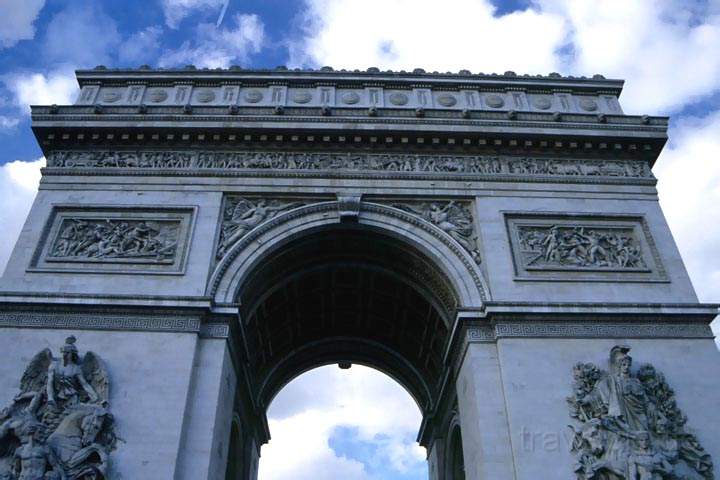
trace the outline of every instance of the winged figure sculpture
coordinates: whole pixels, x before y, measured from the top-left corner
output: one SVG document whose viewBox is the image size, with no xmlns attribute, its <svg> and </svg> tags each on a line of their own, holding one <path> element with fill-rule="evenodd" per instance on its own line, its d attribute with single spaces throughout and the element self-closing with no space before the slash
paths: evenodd
<svg viewBox="0 0 720 480">
<path fill-rule="evenodd" d="M 9 406 L 0 412 L 0 480 L 20 480 L 31 479 L 54 480 L 102 480 L 106 478 L 109 452 L 114 449 L 117 439 L 114 432 L 114 420 L 109 411 L 109 378 L 108 373 L 100 357 L 91 351 L 80 357 L 74 336 L 69 336 L 60 350 L 60 358 L 55 358 L 50 349 L 45 349 L 36 354 L 25 369 L 20 382 L 20 391 Z"/>
</svg>

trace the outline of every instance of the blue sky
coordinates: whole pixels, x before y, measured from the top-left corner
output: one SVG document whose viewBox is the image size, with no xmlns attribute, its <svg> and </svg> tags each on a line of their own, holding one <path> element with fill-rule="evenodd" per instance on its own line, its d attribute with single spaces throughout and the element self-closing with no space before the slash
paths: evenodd
<svg viewBox="0 0 720 480">
<path fill-rule="evenodd" d="M 77 90 L 72 70 L 103 64 L 109 67 L 149 65 L 171 67 L 192 63 L 200 67 L 227 67 L 233 64 L 249 67 L 312 67 L 406 69 L 487 72 L 595 74 L 627 80 L 621 103 L 627 113 L 671 115 L 670 141 L 655 167 L 661 203 L 701 300 L 720 302 L 720 159 L 720 0 L 288 0 L 135 0 L 113 1 L 67 0 L 0 0 L 0 200 L 5 208 L 0 215 L 0 269 L 4 266 L 34 197 L 43 159 L 29 127 L 29 104 L 71 103 Z M 263 449 L 262 480 L 288 479 L 403 480 L 426 478 L 423 451 L 413 442 L 421 417 L 407 393 L 382 374 L 358 366 L 347 372 L 328 367 L 312 371 L 294 381 L 278 396 L 269 413 L 274 440 Z"/>
</svg>

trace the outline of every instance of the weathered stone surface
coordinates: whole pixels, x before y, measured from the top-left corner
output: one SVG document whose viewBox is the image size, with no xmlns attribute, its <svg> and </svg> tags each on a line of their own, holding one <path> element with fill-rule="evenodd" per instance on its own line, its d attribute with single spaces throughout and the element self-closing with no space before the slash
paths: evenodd
<svg viewBox="0 0 720 480">
<path fill-rule="evenodd" d="M 588 450 L 584 426 L 610 438 L 622 420 L 586 406 L 613 374 L 588 382 L 586 396 L 575 397 L 578 435 L 569 429 L 566 397 L 572 387 L 569 373 L 579 361 L 591 376 L 613 345 L 626 344 L 657 369 L 633 370 L 627 383 L 645 388 L 647 428 L 628 439 L 618 480 L 660 477 L 687 464 L 686 478 L 712 479 L 711 459 L 720 456 L 718 358 L 708 325 L 718 309 L 699 303 L 657 201 L 652 165 L 666 141 L 667 118 L 624 115 L 617 101 L 622 84 L 616 80 L 502 75 L 367 72 L 213 70 L 99 70 L 78 72 L 82 91 L 75 105 L 33 107 L 33 129 L 48 161 L 38 195 L 0 283 L 0 338 L 4 347 L 0 378 L 16 378 L 39 350 L 75 334 L 86 348 L 102 355 L 113 388 L 107 394 L 119 443 L 106 443 L 107 478 L 256 479 L 261 446 L 270 436 L 265 414 L 269 402 L 288 380 L 317 365 L 359 363 L 374 366 L 396 378 L 418 402 L 424 419 L 418 439 L 428 450 L 431 480 L 569 478 L 574 473 L 603 480 L 602 452 Z M 47 441 L 34 439 L 31 426 L 17 455 L 21 468 L 55 470 Z M 19 385 L 0 384 L 0 398 L 11 416 L 38 396 L 14 400 Z M 675 451 L 658 418 L 670 419 Z"/>
</svg>

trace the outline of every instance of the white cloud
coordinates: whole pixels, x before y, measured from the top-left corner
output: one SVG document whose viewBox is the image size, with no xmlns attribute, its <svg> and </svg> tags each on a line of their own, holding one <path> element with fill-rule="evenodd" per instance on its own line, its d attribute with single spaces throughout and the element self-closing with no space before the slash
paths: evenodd
<svg viewBox="0 0 720 480">
<path fill-rule="evenodd" d="M 45 4 L 45 0 L 0 0 L 0 29 L 0 49 L 12 47 L 21 40 L 33 39 L 35 35 L 34 23 L 40 11 Z"/>
<path fill-rule="evenodd" d="M 54 15 L 47 26 L 42 49 L 42 53 L 50 62 L 71 64 L 76 67 L 89 68 L 99 64 L 112 64 L 113 54 L 121 44 L 121 38 L 115 21 L 104 12 L 100 6 L 94 3 L 86 3 L 72 4 Z"/>
<path fill-rule="evenodd" d="M 362 459 L 374 468 L 403 473 L 426 468 L 424 449 L 414 442 L 421 420 L 420 412 L 411 397 L 403 388 L 388 377 L 370 368 L 354 365 L 350 371 L 341 370 L 332 365 L 308 372 L 286 386 L 271 404 L 268 414 L 272 438 L 269 444 L 263 447 L 260 465 L 260 479 L 328 480 L 340 478 L 348 480 L 374 480 L 373 476 L 359 460 L 337 455 L 330 447 L 329 441 L 335 429 L 340 426 L 357 428 L 358 440 L 380 445 L 374 457 Z"/>
<path fill-rule="evenodd" d="M 632 113 L 653 113 L 671 111 L 720 87 L 720 15 L 699 3 L 685 0 L 649 0 L 637 1 L 615 0 L 536 0 L 544 11 L 562 15 L 566 20 L 574 55 L 566 59 L 571 70 L 577 72 L 597 72 L 627 80 L 623 101 L 625 108 Z"/>
<path fill-rule="evenodd" d="M 151 26 L 133 34 L 124 41 L 118 49 L 118 61 L 121 66 L 135 66 L 145 63 L 150 63 L 156 59 L 160 48 L 159 43 L 163 32 L 161 26 Z"/>
<path fill-rule="evenodd" d="M 162 4 L 165 17 L 166 25 L 171 28 L 176 29 L 183 19 L 196 12 L 219 12 L 227 6 L 229 0 L 162 0 Z"/>
<path fill-rule="evenodd" d="M 705 117 L 682 119 L 669 133 L 671 141 L 658 160 L 654 170 L 659 180 L 658 188 L 662 207 L 701 301 L 720 302 L 720 208 L 720 163 L 717 156 L 720 151 L 720 110 Z"/>
<path fill-rule="evenodd" d="M 40 178 L 40 168 L 45 166 L 45 159 L 41 158 L 30 162 L 16 161 L 4 164 L 0 169 L 0 202 L 3 206 L 3 213 L 0 217 L 0 272 L 4 271 L 6 264 L 28 214 L 37 190 Z"/>
<path fill-rule="evenodd" d="M 20 120 L 17 118 L 13 118 L 2 115 L 0 115 L 0 133 L 2 133 L 2 130 L 9 130 L 14 129 L 18 125 Z"/>
<path fill-rule="evenodd" d="M 250 55 L 259 52 L 265 41 L 264 25 L 257 15 L 243 14 L 238 14 L 233 17 L 234 27 L 226 28 L 218 28 L 215 24 L 205 23 L 199 24 L 196 28 L 195 41 L 186 41 L 179 49 L 165 52 L 159 60 L 159 66 L 166 67 L 193 64 L 198 67 L 219 68 L 227 68 L 232 63 L 238 63 L 242 64 L 248 62 Z"/>
<path fill-rule="evenodd" d="M 363 68 L 374 66 L 383 69 L 412 69 L 416 67 L 441 71 L 466 69 L 503 72 L 521 67 L 529 71 L 549 72 L 558 68 L 559 64 L 554 52 L 561 44 L 565 35 L 562 16 L 527 10 L 499 17 L 494 17 L 495 9 L 489 2 L 482 0 L 452 0 L 441 4 L 432 0 L 307 0 L 307 10 L 304 15 L 303 38 L 291 48 L 291 64 L 331 65 L 336 68 Z"/>
<path fill-rule="evenodd" d="M 10 76 L 4 80 L 8 88 L 14 95 L 16 104 L 25 112 L 30 113 L 29 105 L 72 104 L 78 91 L 78 86 L 73 72 L 68 70 L 58 70 L 48 74 L 36 73 L 16 74 Z"/>
<path fill-rule="evenodd" d="M 302 17 L 302 37 L 290 43 L 290 65 L 332 66 L 338 68 L 363 68 L 374 66 L 384 69 L 409 69 L 420 67 L 427 70 L 456 71 L 463 69 L 487 73 L 509 70 L 530 74 L 560 71 L 566 74 L 587 75 L 597 73 L 628 80 L 622 103 L 632 113 L 654 113 L 671 111 L 720 88 L 720 44 L 720 7 L 682 0 L 534 0 L 532 7 L 500 16 L 489 0 L 449 0 L 441 5 L 432 0 L 306 0 L 306 10 Z"/>
</svg>

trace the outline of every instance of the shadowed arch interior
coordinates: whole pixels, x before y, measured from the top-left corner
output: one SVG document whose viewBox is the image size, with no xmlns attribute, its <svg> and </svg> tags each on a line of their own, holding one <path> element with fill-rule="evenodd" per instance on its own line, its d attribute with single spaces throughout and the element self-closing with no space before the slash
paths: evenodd
<svg viewBox="0 0 720 480">
<path fill-rule="evenodd" d="M 240 292 L 241 315 L 251 369 L 255 372 L 259 404 L 267 406 L 278 391 L 294 377 L 317 366 L 339 362 L 359 363 L 374 367 L 393 377 L 409 391 L 425 414 L 432 409 L 441 381 L 443 356 L 457 303 L 456 295 L 449 288 L 450 283 L 430 260 L 404 242 L 359 224 L 340 224 L 332 227 L 324 227 L 279 246 L 255 266 Z"/>
</svg>

